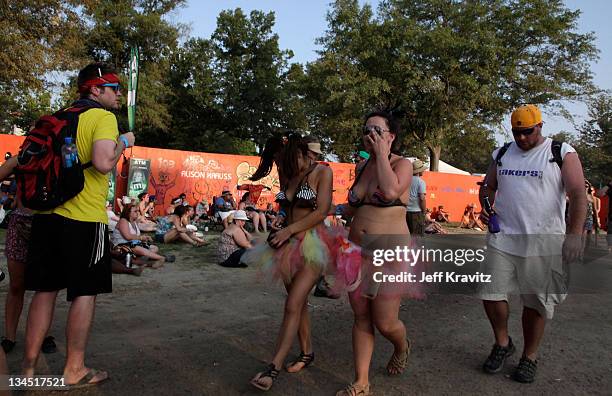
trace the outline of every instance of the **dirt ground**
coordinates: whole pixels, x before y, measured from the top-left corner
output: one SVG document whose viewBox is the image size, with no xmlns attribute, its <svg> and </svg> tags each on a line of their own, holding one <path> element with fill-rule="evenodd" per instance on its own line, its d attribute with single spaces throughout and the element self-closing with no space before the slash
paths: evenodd
<svg viewBox="0 0 612 396">
<path fill-rule="evenodd" d="M 87 365 L 108 370 L 112 379 L 97 388 L 70 392 L 75 395 L 249 395 L 262 393 L 249 386 L 248 381 L 270 359 L 282 316 L 285 292 L 282 287 L 260 282 L 255 268 L 237 269 L 224 268 L 215 264 L 213 247 L 194 248 L 187 246 L 169 245 L 163 252 L 176 254 L 178 261 L 158 270 L 145 270 L 141 277 L 114 274 L 113 294 L 99 296 L 96 314 L 87 352 Z M 612 320 L 610 314 L 612 294 L 571 295 L 557 310 L 555 318 L 547 327 L 542 347 L 537 381 L 529 386 L 509 380 L 509 374 L 518 361 L 520 353 L 514 355 L 502 373 L 493 376 L 484 374 L 479 368 L 494 342 L 480 302 L 476 298 L 462 295 L 431 295 L 424 301 L 405 300 L 399 312 L 413 341 L 413 351 L 407 371 L 401 377 L 386 377 L 384 368 L 393 351 L 391 345 L 378 333 L 371 369 L 371 381 L 375 395 L 501 394 L 554 394 L 558 395 L 591 394 L 612 394 Z M 311 297 L 312 329 L 316 362 L 299 374 L 281 373 L 269 395 L 332 395 L 353 379 L 351 336 L 352 314 L 346 298 L 332 300 Z M 39 373 L 60 374 L 65 356 L 65 338 L 63 332 L 68 307 L 64 291 L 59 297 L 51 334 L 57 338 L 59 352 L 40 356 Z M 25 311 L 19 326 L 16 348 L 7 356 L 10 373 L 18 374 L 22 356 L 25 319 Z M 511 333 L 519 350 L 522 346 L 519 301 L 512 301 Z M 5 301 L 8 284 L 7 279 L 0 284 L 0 300 Z M 607 256 L 604 265 L 612 271 L 612 259 Z M 219 234 L 209 233 L 207 237 L 213 244 Z M 291 357 L 299 352 L 296 342 Z"/>
</svg>

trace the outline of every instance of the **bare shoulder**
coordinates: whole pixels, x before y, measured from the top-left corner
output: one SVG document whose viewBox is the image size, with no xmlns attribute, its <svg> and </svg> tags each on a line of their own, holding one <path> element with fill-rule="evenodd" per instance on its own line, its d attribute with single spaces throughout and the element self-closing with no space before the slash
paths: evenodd
<svg viewBox="0 0 612 396">
<path fill-rule="evenodd" d="M 412 162 L 408 159 L 398 155 L 393 154 L 390 160 L 390 163 L 393 169 L 397 170 L 407 168 L 412 169 Z"/>
</svg>

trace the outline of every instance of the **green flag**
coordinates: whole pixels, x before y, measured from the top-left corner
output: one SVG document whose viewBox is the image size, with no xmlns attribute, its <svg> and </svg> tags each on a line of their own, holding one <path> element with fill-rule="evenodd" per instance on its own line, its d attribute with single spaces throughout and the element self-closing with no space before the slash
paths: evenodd
<svg viewBox="0 0 612 396">
<path fill-rule="evenodd" d="M 135 120 L 136 102 L 136 98 L 138 83 L 138 67 L 139 57 L 138 50 L 134 47 L 132 47 L 129 65 L 128 93 L 127 99 L 128 113 L 128 123 L 129 131 L 132 132 L 134 131 Z"/>
</svg>

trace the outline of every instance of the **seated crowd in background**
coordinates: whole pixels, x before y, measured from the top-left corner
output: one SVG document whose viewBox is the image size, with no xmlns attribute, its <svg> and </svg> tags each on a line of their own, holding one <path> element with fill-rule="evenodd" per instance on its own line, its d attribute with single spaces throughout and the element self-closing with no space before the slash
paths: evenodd
<svg viewBox="0 0 612 396">
<path fill-rule="evenodd" d="M 158 224 L 155 236 L 156 242 L 170 243 L 176 241 L 182 241 L 197 247 L 202 246 L 206 243 L 203 238 L 197 234 L 197 227 L 191 224 L 195 212 L 192 206 L 179 205 L 175 207 L 173 214 L 158 218 Z"/>
<path fill-rule="evenodd" d="M 129 246 L 136 257 L 144 257 L 148 259 L 156 261 L 160 264 L 166 261 L 170 262 L 174 261 L 174 256 L 164 256 L 159 253 L 159 248 L 152 244 L 153 240 L 150 236 L 141 234 L 137 221 L 140 215 L 139 207 L 128 203 L 124 208 L 121 214 L 120 219 L 115 228 L 112 234 L 111 242 L 116 246 L 125 245 Z"/>
</svg>

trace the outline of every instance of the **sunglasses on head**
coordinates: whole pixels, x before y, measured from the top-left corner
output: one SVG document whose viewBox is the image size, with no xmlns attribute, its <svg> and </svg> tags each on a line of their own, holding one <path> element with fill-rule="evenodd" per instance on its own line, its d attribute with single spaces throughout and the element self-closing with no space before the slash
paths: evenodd
<svg viewBox="0 0 612 396">
<path fill-rule="evenodd" d="M 118 93 L 121 89 L 121 87 L 119 83 L 104 83 L 106 84 L 102 84 L 99 86 L 105 87 L 109 87 L 116 93 Z"/>
<path fill-rule="evenodd" d="M 388 129 L 384 129 L 379 126 L 376 125 L 372 126 L 367 126 L 367 125 L 363 127 L 362 131 L 363 135 L 368 135 L 373 132 L 376 132 L 378 135 L 382 135 L 383 132 L 389 132 L 389 130 Z"/>
<path fill-rule="evenodd" d="M 517 136 L 520 135 L 528 136 L 532 134 L 534 132 L 535 128 L 536 127 L 530 127 L 532 128 L 518 129 L 514 129 L 513 127 L 512 131 L 513 135 Z"/>
</svg>

